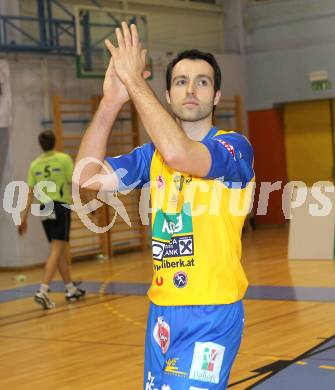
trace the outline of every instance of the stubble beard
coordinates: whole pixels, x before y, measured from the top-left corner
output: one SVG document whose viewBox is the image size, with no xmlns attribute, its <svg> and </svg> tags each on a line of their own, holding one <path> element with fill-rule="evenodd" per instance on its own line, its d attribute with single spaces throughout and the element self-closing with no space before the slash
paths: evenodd
<svg viewBox="0 0 335 390">
<path fill-rule="evenodd" d="M 171 108 L 176 118 L 180 120 L 180 121 L 191 122 L 196 122 L 204 119 L 213 114 L 213 103 L 215 102 L 211 102 L 205 106 L 198 106 L 192 110 L 188 110 L 186 107 L 180 106 L 177 107 L 172 105 Z"/>
</svg>

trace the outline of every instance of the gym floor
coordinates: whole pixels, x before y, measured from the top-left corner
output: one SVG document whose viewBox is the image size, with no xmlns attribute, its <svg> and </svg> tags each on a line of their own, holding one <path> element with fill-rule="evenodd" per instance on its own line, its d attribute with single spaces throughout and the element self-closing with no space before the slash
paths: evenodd
<svg viewBox="0 0 335 390">
<path fill-rule="evenodd" d="M 1 342 L 0 363 L 1 388 L 8 390 L 15 389 L 122 389 L 142 389 L 143 356 L 146 320 L 149 303 L 145 295 L 151 278 L 150 250 L 144 253 L 136 252 L 118 255 L 108 261 L 96 260 L 77 262 L 72 265 L 72 271 L 76 280 L 81 280 L 88 293 L 84 301 L 69 304 L 64 300 L 63 286 L 58 276 L 53 283 L 51 297 L 56 303 L 56 309 L 44 312 L 31 298 L 40 283 L 41 269 L 25 271 L 26 281 L 20 282 L 15 277 L 19 272 L 0 272 L 0 338 Z M 245 301 L 246 323 L 243 341 L 231 374 L 229 388 L 238 389 L 333 390 L 335 381 L 335 262 L 331 260 L 287 260 L 288 229 L 284 227 L 269 227 L 246 232 L 243 238 L 244 247 L 243 262 L 250 285 Z"/>
</svg>

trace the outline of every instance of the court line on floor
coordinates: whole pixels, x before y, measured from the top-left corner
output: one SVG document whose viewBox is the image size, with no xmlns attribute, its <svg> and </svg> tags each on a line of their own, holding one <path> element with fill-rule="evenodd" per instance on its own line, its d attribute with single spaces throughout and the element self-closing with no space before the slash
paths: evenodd
<svg viewBox="0 0 335 390">
<path fill-rule="evenodd" d="M 244 299 L 249 300 L 269 300 L 292 301 L 327 302 L 335 302 L 335 288 L 327 287 L 301 287 L 279 286 L 260 286 L 250 285 Z M 115 282 L 107 280 L 100 282 L 93 281 L 83 282 L 83 287 L 90 293 L 100 294 L 103 289 L 104 294 L 129 295 L 146 295 L 150 285 L 147 283 L 137 283 Z M 5 290 L 0 290 L 0 303 L 6 302 L 27 297 L 29 294 L 33 294 L 39 286 L 38 283 L 17 288 Z M 51 283 L 51 288 L 53 292 L 64 292 L 63 282 L 57 281 Z"/>
<path fill-rule="evenodd" d="M 304 353 L 289 361 L 287 361 L 278 369 L 274 371 L 270 374 L 264 378 L 250 386 L 245 388 L 245 390 L 249 390 L 253 389 L 262 384 L 269 381 L 272 378 L 282 372 L 286 369 L 293 366 L 293 365 L 298 363 L 309 358 L 312 360 L 323 360 L 321 359 L 316 359 L 312 357 L 325 350 L 318 350 L 326 344 L 327 344 L 333 340 L 335 341 L 335 335 L 332 335 L 317 345 L 306 351 Z M 253 372 L 261 371 L 265 367 L 261 367 L 252 371 Z M 335 344 L 327 349 L 326 350 L 335 348 Z M 237 384 L 237 382 L 230 386 Z M 251 376 L 248 380 L 252 379 Z M 241 381 L 238 382 L 241 383 Z"/>
<path fill-rule="evenodd" d="M 87 308 L 93 306 L 103 304 L 107 301 L 113 301 L 126 298 L 129 296 L 126 295 L 122 296 L 115 296 L 111 298 L 106 299 L 101 303 L 101 296 L 85 298 L 86 301 L 87 299 L 94 300 L 95 297 L 97 301 L 92 303 L 84 304 L 85 300 L 72 304 L 70 309 L 68 302 L 63 304 L 63 305 L 56 308 L 52 310 L 46 311 L 42 309 L 37 307 L 33 312 L 39 315 L 10 322 L 0 323 L 0 328 L 10 325 L 13 325 L 33 320 L 40 319 L 48 318 L 48 317 L 56 315 L 61 314 L 70 310 L 78 310 L 83 308 Z M 19 313 L 13 314 L 5 317 L 1 317 L 0 320 L 17 316 L 21 316 L 25 314 L 25 312 L 21 312 Z"/>
<path fill-rule="evenodd" d="M 29 337 L 0 335 L 0 338 L 7 339 L 29 340 L 33 341 L 37 341 L 46 342 L 44 341 L 53 342 L 75 343 L 82 344 L 102 345 L 111 346 L 118 346 L 133 347 L 137 347 L 144 348 L 143 344 L 139 345 L 131 344 L 124 344 L 112 342 L 87 341 L 73 340 L 66 339 L 40 338 Z"/>
</svg>

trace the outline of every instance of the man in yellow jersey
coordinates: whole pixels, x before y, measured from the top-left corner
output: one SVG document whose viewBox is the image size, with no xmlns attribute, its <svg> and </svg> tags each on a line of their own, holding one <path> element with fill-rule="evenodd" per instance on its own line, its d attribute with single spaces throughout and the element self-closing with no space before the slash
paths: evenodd
<svg viewBox="0 0 335 390">
<path fill-rule="evenodd" d="M 42 223 L 48 240 L 51 244 L 51 249 L 50 254 L 46 261 L 42 282 L 39 289 L 36 293 L 34 299 L 39 304 L 45 309 L 52 309 L 55 305 L 48 296 L 49 286 L 58 268 L 65 285 L 66 292 L 65 296 L 66 300 L 73 301 L 79 299 L 85 295 L 85 291 L 79 288 L 72 282 L 69 268 L 64 256 L 65 246 L 69 240 L 70 218 L 70 209 L 66 206 L 71 203 L 71 184 L 73 169 L 73 163 L 71 157 L 67 154 L 58 152 L 54 150 L 55 142 L 55 134 L 51 131 L 44 131 L 39 136 L 39 143 L 44 152 L 31 163 L 28 172 L 28 178 L 29 192 L 27 205 L 21 216 L 21 224 L 18 228 L 19 233 L 22 234 L 27 230 L 27 218 L 33 199 L 34 186 L 39 186 L 38 194 L 41 205 L 41 214 L 43 214 L 43 210 L 49 211 L 45 217 L 42 217 Z"/>
<path fill-rule="evenodd" d="M 220 98 L 221 71 L 213 55 L 195 50 L 183 51 L 168 65 L 166 77 L 166 98 L 173 113 L 172 117 L 158 100 L 145 80 L 145 52 L 140 45 L 136 28 L 123 23 L 121 29 L 116 30 L 118 48 L 106 42 L 112 56 L 104 81 L 103 98 L 93 120 L 83 137 L 77 161 L 89 156 L 98 162 L 87 165 L 76 182 L 83 186 L 95 190 L 108 188 L 112 190 L 126 186 L 140 186 L 150 181 L 152 213 L 152 242 L 153 276 L 148 296 L 151 302 L 147 328 L 144 376 L 144 390 L 224 390 L 227 386 L 230 371 L 240 345 L 244 322 L 242 299 L 247 288 L 247 281 L 241 265 L 241 234 L 245 215 L 232 206 L 241 199 L 248 199 L 249 189 L 254 178 L 252 147 L 246 138 L 238 133 L 221 131 L 213 126 L 213 111 Z M 107 140 L 114 122 L 122 107 L 131 98 L 146 130 L 152 141 L 123 156 L 106 157 Z M 121 177 L 119 168 L 126 169 L 128 173 Z M 112 174 L 104 176 L 107 168 Z M 106 167 L 100 168 L 103 160 Z"/>
</svg>

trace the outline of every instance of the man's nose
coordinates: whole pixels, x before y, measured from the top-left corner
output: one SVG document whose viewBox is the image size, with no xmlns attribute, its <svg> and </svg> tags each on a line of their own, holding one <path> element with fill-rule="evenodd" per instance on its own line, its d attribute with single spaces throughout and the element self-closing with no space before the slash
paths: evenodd
<svg viewBox="0 0 335 390">
<path fill-rule="evenodd" d="M 194 82 L 190 81 L 189 81 L 187 85 L 187 94 L 193 94 L 194 96 L 195 92 L 195 86 Z"/>
</svg>

